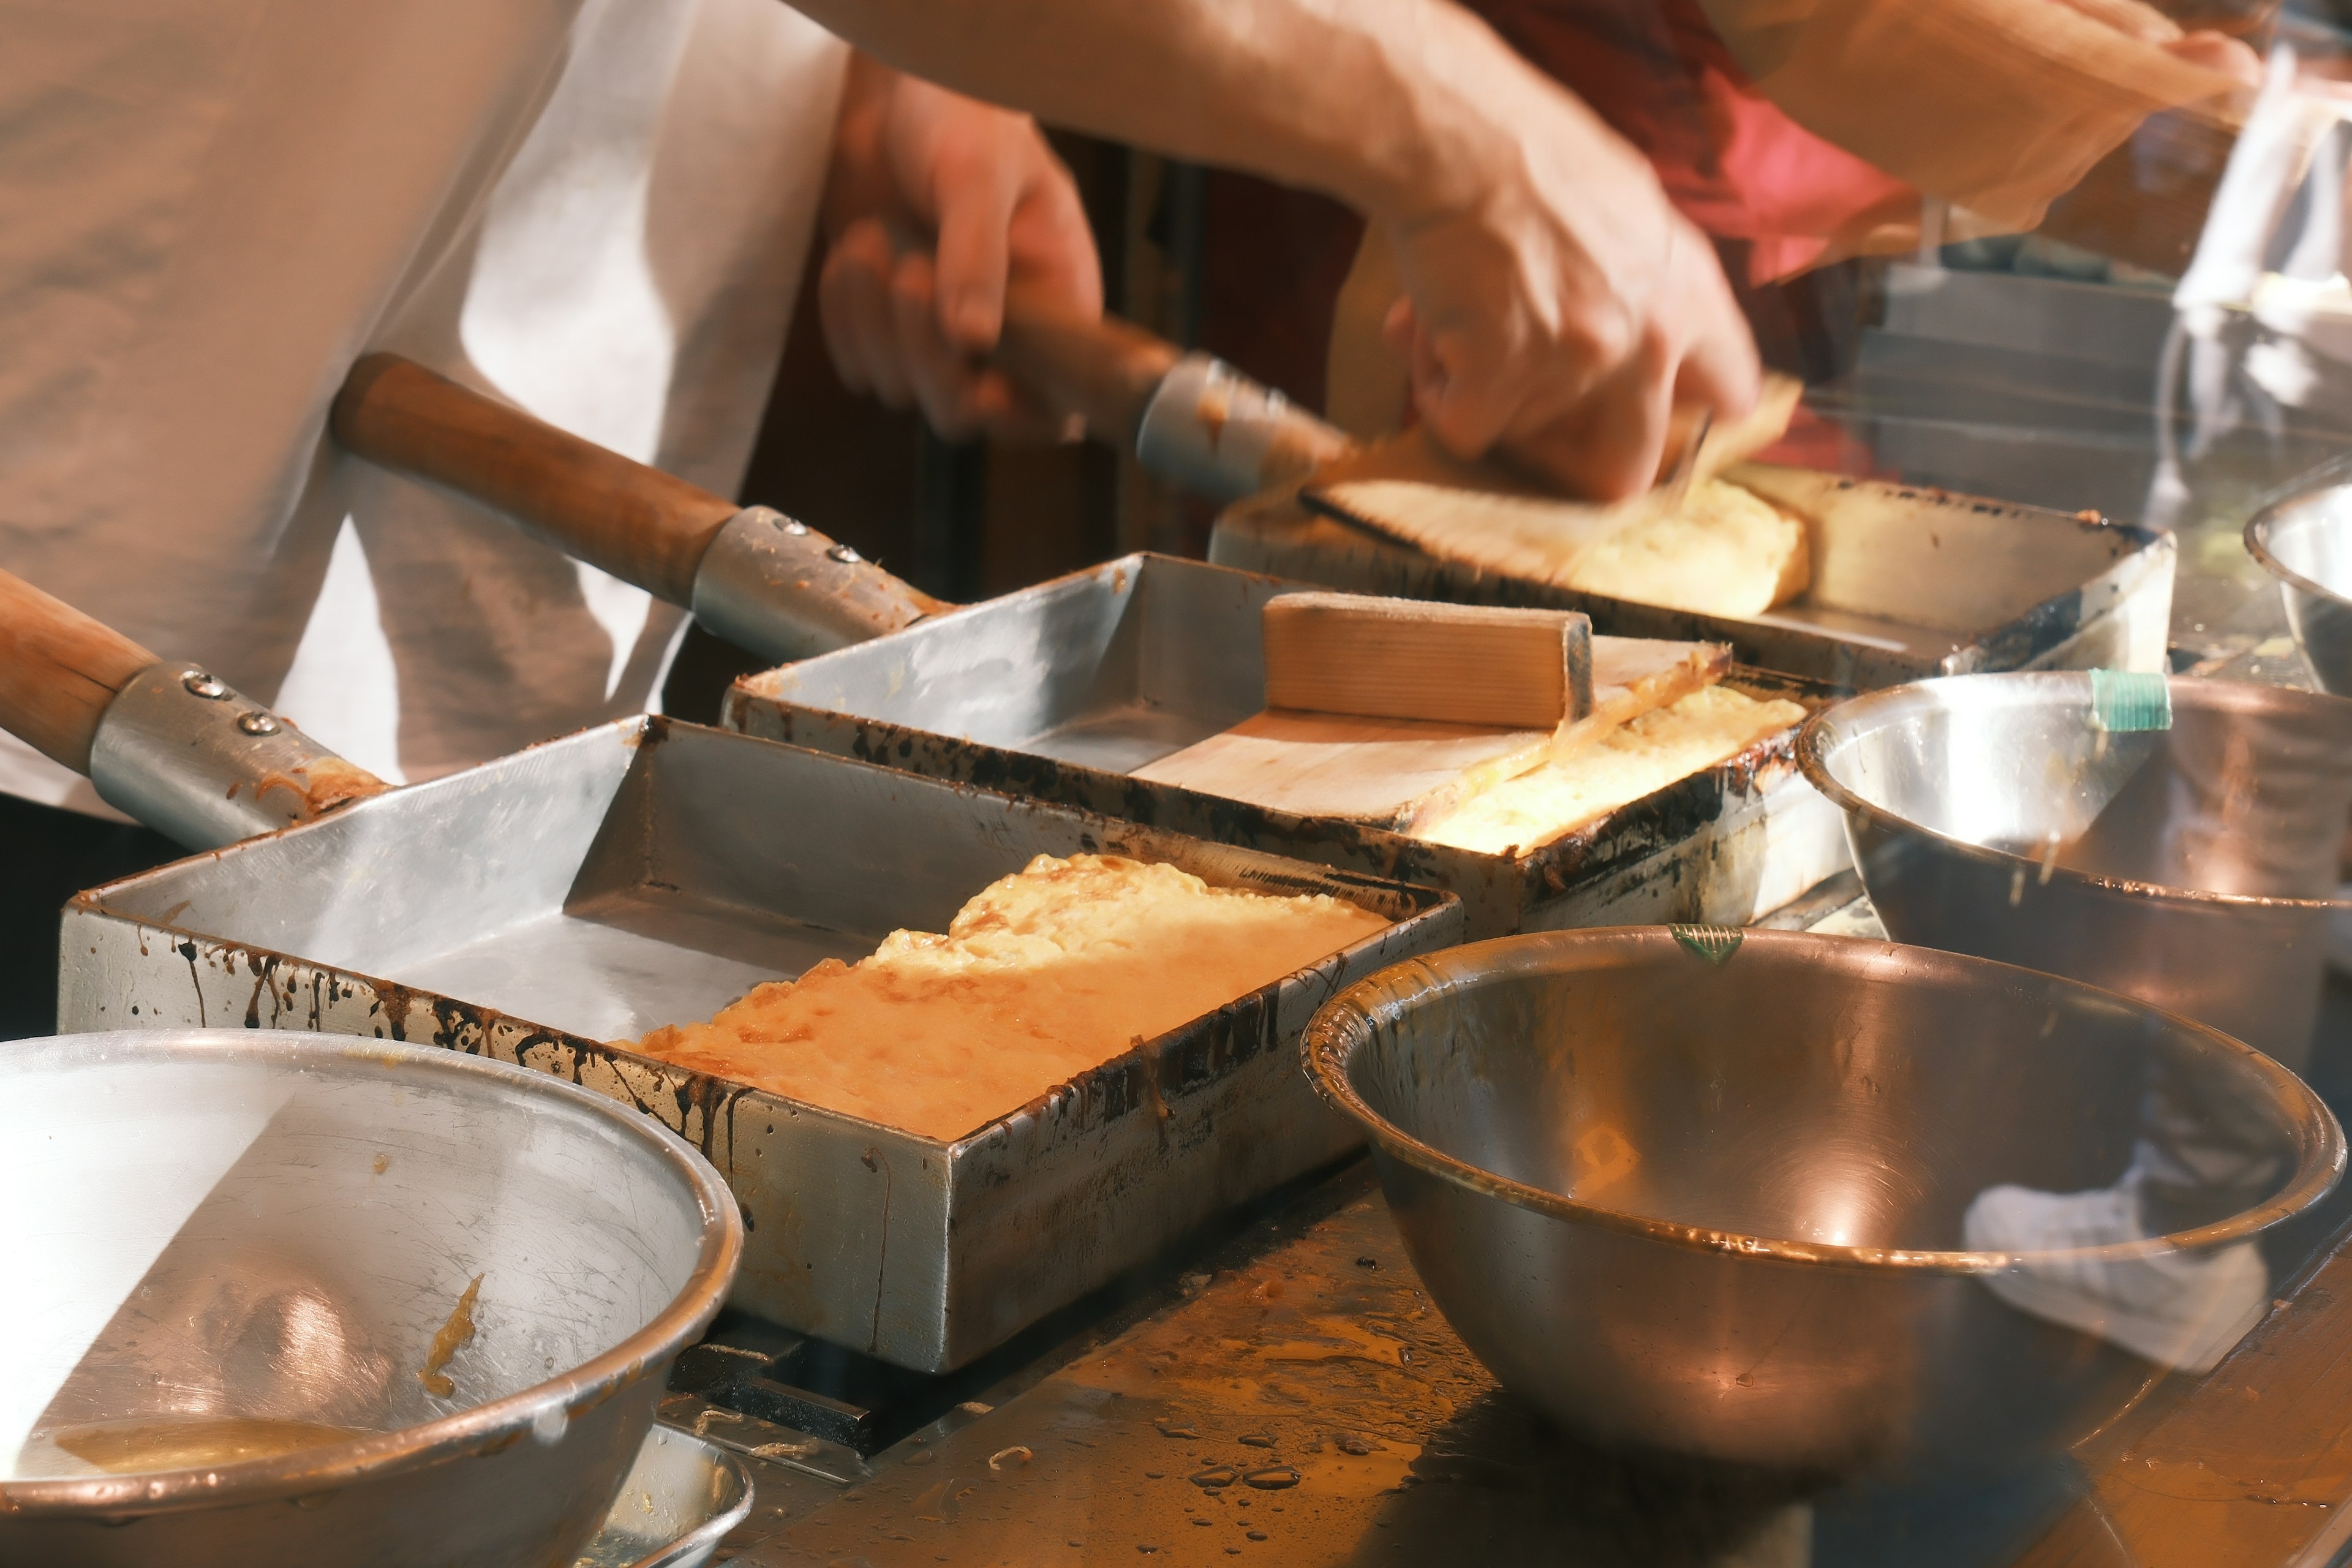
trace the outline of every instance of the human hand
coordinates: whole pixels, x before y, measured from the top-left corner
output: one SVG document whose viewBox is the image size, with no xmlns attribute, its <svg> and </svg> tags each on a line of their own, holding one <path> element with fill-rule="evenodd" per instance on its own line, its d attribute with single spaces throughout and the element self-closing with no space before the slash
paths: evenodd
<svg viewBox="0 0 2352 1568">
<path fill-rule="evenodd" d="M 1027 294 L 1088 318 L 1101 314 L 1100 263 L 1074 184 L 1031 120 L 899 74 L 860 55 L 855 58 L 837 128 L 824 204 L 831 247 L 819 279 L 820 317 L 833 362 L 845 384 L 895 407 L 919 406 L 939 433 L 955 439 L 982 433 L 1014 438 L 1066 438 L 1075 432 L 981 360 L 1001 335 L 1008 281 L 1018 279 Z"/>
<path fill-rule="evenodd" d="M 2071 10 L 2136 40 L 2157 47 L 2180 61 L 2236 79 L 2243 86 L 2259 87 L 2263 74 L 2261 55 L 2242 39 L 2211 28 L 2186 31 L 2166 13 L 2142 0 L 2062 0 Z"/>
<path fill-rule="evenodd" d="M 1468 193 L 1389 222 L 1405 294 L 1386 322 L 1390 344 L 1408 359 L 1418 414 L 1442 446 L 1466 458 L 1493 448 L 1579 493 L 1608 500 L 1640 491 L 1657 478 L 1675 412 L 1705 407 L 1727 421 L 1753 407 L 1760 374 L 1753 341 L 1705 236 L 1673 209 L 1646 163 L 1576 101 L 1542 80 L 1518 84 L 1500 113 L 1512 144 L 1476 162 Z"/>
</svg>

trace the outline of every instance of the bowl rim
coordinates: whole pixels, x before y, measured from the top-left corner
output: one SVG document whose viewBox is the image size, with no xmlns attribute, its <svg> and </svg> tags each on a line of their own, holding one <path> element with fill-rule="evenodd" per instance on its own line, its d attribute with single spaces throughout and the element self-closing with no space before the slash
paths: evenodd
<svg viewBox="0 0 2352 1568">
<path fill-rule="evenodd" d="M 364 1067 L 368 1078 L 417 1070 L 448 1079 L 485 1080 L 552 1099 L 622 1131 L 684 1180 L 704 1215 L 694 1269 L 667 1304 L 640 1328 L 587 1361 L 522 1390 L 415 1425 L 271 1458 L 226 1465 L 100 1477 L 0 1479 L 0 1516 L 101 1516 L 119 1519 L 324 1492 L 423 1468 L 468 1454 L 486 1457 L 531 1436 L 541 1418 L 561 1411 L 564 1427 L 667 1363 L 699 1335 L 721 1306 L 741 1260 L 744 1230 L 740 1210 L 719 1173 L 686 1141 L 649 1114 L 546 1072 L 446 1048 L 370 1037 L 283 1031 L 177 1027 L 48 1037 L 12 1044 L 11 1054 L 45 1049 L 64 1066 L 77 1060 L 228 1060 L 256 1057 L 304 1071 L 346 1063 Z"/>
<path fill-rule="evenodd" d="M 1840 730 L 1851 734 L 1851 719 L 1868 718 L 1933 689 L 1967 683 L 2011 686 L 2088 681 L 2088 670 L 1981 671 L 1914 681 L 1843 699 L 1811 714 L 1800 729 L 1794 749 L 1797 764 L 1808 782 L 1850 818 L 1928 839 L 1948 853 L 2033 878 L 2038 887 L 2055 880 L 2137 899 L 2227 908 L 2323 910 L 2352 910 L 2352 900 L 2221 892 L 2091 873 L 2045 863 L 2039 858 L 1957 837 L 1905 816 L 1859 794 L 1832 773 L 1827 755 Z M 2352 700 L 2290 688 L 2171 675 L 2165 678 L 2174 700 L 2220 699 L 2212 707 L 2274 699 L 2326 705 Z"/>
<path fill-rule="evenodd" d="M 2241 533 L 2245 548 L 2257 563 L 2281 583 L 2309 595 L 2341 605 L 2352 606 L 2352 596 L 2337 591 L 2285 565 L 2271 548 L 2269 536 L 2273 524 L 2284 520 L 2287 514 L 2309 504 L 2329 492 L 2346 489 L 2352 479 L 2352 458 L 2332 459 L 2267 497 L 2250 516 Z"/>
<path fill-rule="evenodd" d="M 1362 1129 L 1376 1150 L 1460 1188 L 1554 1218 L 1657 1241 L 1681 1249 L 1898 1275 L 1990 1275 L 2066 1261 L 2116 1262 L 2216 1248 L 2242 1240 L 2310 1207 L 2333 1188 L 2347 1166 L 2345 1136 L 2331 1110 L 2300 1079 L 2252 1047 L 2201 1023 L 2083 983 L 1986 959 L 1879 941 L 1798 931 L 1648 925 L 1522 933 L 1468 944 L 1393 964 L 1348 988 L 1319 1008 L 1302 1037 L 1302 1058 L 1311 1082 L 1326 1103 Z M 1590 1204 L 1486 1170 L 1411 1135 L 1375 1110 L 1349 1080 L 1346 1066 L 1379 1010 L 1366 1001 L 1421 969 L 1423 993 L 1464 983 L 1458 970 L 1496 951 L 1516 947 L 1550 950 L 1564 959 L 1615 949 L 1629 957 L 1732 963 L 1753 943 L 1761 951 L 1790 950 L 1844 970 L 1882 970 L 1893 959 L 1948 979 L 1993 973 L 2160 1019 L 2252 1070 L 2296 1129 L 2297 1163 L 2292 1179 L 2272 1198 L 2219 1222 L 2166 1235 L 2099 1247 L 2013 1252 L 1870 1247 L 1801 1241 L 1692 1225 Z M 1738 939 L 1726 956 L 1699 954 L 1707 937 Z M 1597 962 L 1564 964 L 1561 973 L 1610 966 Z"/>
<path fill-rule="evenodd" d="M 633 1564 L 631 1568 L 656 1568 L 684 1562 L 698 1552 L 707 1552 L 749 1516 L 756 1498 L 756 1485 L 741 1458 L 714 1441 L 681 1427 L 657 1424 L 647 1434 L 638 1454 L 656 1442 L 678 1444 L 689 1449 L 715 1473 L 726 1478 L 733 1491 L 732 1499 L 691 1529 Z M 620 1507 L 626 1489 L 625 1478 L 604 1518 L 608 1522 Z"/>
</svg>

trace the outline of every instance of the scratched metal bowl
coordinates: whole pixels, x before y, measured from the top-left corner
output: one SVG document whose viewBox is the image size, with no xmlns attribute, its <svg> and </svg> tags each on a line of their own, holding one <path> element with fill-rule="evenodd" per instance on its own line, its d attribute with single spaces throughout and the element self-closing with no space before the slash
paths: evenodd
<svg viewBox="0 0 2352 1568">
<path fill-rule="evenodd" d="M 10 1195 L 9 1258 L 0 1319 L 0 1562 L 58 1564 L 560 1565 L 593 1538 L 646 1438 L 670 1363 L 718 1310 L 740 1260 L 741 1217 L 715 1171 L 652 1119 L 548 1076 L 446 1051 L 316 1035 L 169 1029 L 63 1037 L 0 1047 L 0 1184 Z"/>
<path fill-rule="evenodd" d="M 2327 467 L 2292 491 L 2263 507 L 2247 523 L 2243 535 L 2247 550 L 2279 583 L 2291 630 L 2320 689 L 2340 696 L 2352 696 L 2352 464 L 2339 462 Z"/>
<path fill-rule="evenodd" d="M 2091 674 L 2021 671 L 1927 680 L 1852 699 L 1818 712 L 1801 732 L 1796 753 L 1809 781 L 1843 810 L 1853 859 L 1887 934 L 1895 940 L 2022 964 L 2114 990 L 2210 1024 L 2299 1069 L 2307 1060 L 2324 985 L 2327 921 L 2336 910 L 2337 858 L 2352 801 L 2352 700 L 2267 686 L 2178 678 L 2168 680 L 2169 728 L 2110 733 L 2099 725 Z"/>
<path fill-rule="evenodd" d="M 1325 1100 L 1368 1134 L 1392 1213 L 1433 1302 L 1500 1383 L 1565 1426 L 1605 1443 L 1814 1476 L 2000 1465 L 2071 1442 L 2110 1417 L 2156 1374 L 2152 1364 L 2088 1334 L 2016 1311 L 1987 1287 L 1986 1277 L 2181 1251 L 2206 1257 L 2310 1206 L 2342 1171 L 2344 1139 L 2326 1107 L 2290 1072 L 2214 1030 L 2087 986 L 1981 960 L 1874 942 L 1778 931 L 1648 927 L 1529 934 L 1472 944 L 1382 970 L 1325 1005 L 1305 1036 L 1306 1066 Z M 2144 1140 L 2143 1104 L 2157 1085 L 2177 1090 L 2195 1128 L 2222 1127 L 2269 1162 L 2259 1177 L 2174 1194 L 2173 1228 L 2088 1252 L 1968 1251 L 1962 1218 L 1978 1194 L 2003 1184 L 2067 1194 L 2116 1183 Z"/>
</svg>

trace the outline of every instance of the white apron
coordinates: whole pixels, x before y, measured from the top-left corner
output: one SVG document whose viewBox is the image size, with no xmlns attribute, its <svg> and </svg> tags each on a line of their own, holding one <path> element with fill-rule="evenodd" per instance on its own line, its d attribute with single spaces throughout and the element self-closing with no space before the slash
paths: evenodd
<svg viewBox="0 0 2352 1568">
<path fill-rule="evenodd" d="M 0 0 L 0 563 L 167 657 L 197 659 L 360 763 L 393 779 L 425 779 L 650 703 L 681 615 L 463 504 L 336 455 L 322 435 L 326 409 L 349 363 L 373 347 L 403 352 L 589 438 L 730 494 L 746 465 L 806 254 L 846 56 L 838 40 L 774 0 Z M 0 792 L 103 813 L 89 785 L 0 734 Z"/>
</svg>

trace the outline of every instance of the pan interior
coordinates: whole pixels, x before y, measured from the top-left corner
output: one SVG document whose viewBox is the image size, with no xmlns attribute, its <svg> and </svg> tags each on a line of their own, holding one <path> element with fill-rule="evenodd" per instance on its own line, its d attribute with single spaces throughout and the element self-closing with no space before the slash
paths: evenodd
<svg viewBox="0 0 2352 1568">
<path fill-rule="evenodd" d="M 1260 610 L 1286 584 L 1181 561 L 1134 555 L 920 625 L 890 637 L 844 649 L 754 678 L 762 696 L 1114 773 L 1130 771 L 1229 728 L 1265 706 Z"/>
<path fill-rule="evenodd" d="M 942 931 L 971 896 L 1038 856 L 1101 851 L 1174 859 L 1221 885 L 1256 885 L 1268 874 L 1255 859 L 1193 843 L 1154 850 L 1103 820 L 740 735 L 653 719 L 592 730 L 443 780 L 392 793 L 310 827 L 178 864 L 103 889 L 108 912 L 166 930 L 197 989 L 188 1023 L 307 1021 L 311 982 L 268 967 L 272 954 L 391 983 L 379 1027 L 412 1039 L 433 1036 L 438 997 L 591 1039 L 627 1041 L 662 1025 L 704 1019 L 764 981 L 795 977 L 821 960 L 863 958 L 895 929 Z M 109 991 L 75 1016 L 106 1020 Z"/>
</svg>

